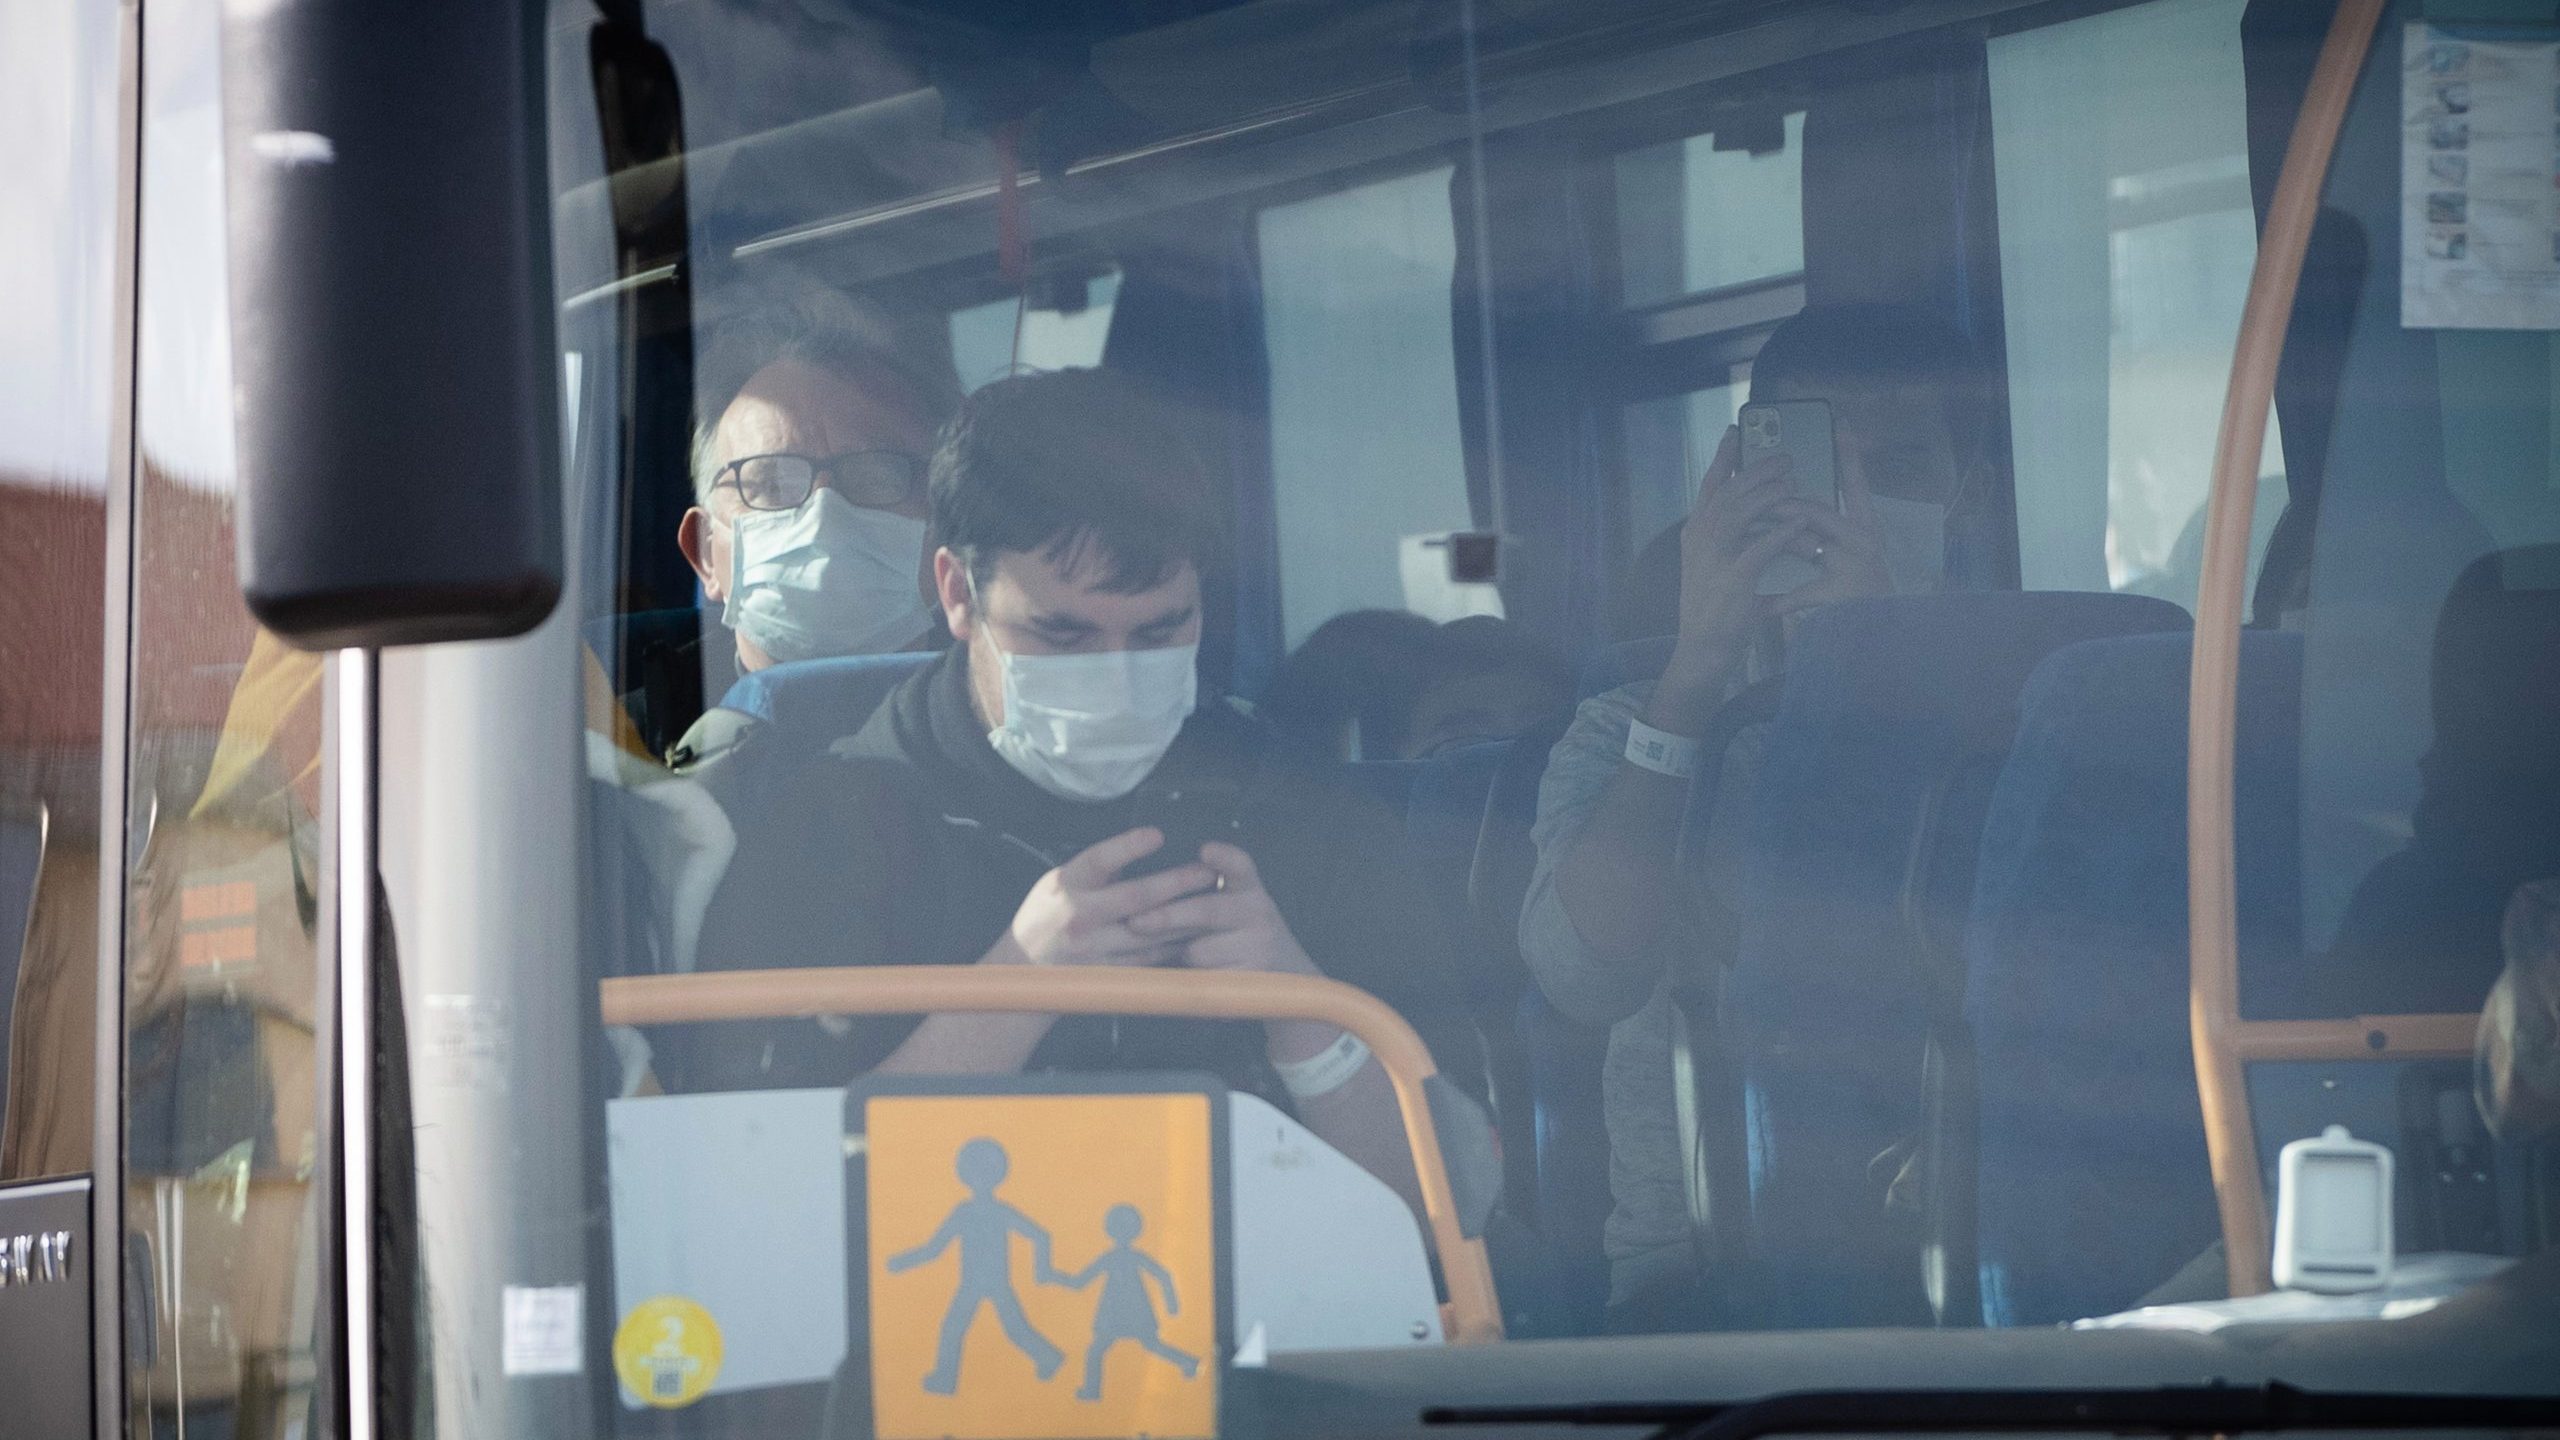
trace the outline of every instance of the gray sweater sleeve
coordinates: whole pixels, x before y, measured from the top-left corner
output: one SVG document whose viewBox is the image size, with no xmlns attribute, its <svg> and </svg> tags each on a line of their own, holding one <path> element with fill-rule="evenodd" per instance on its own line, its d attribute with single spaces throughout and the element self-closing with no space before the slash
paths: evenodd
<svg viewBox="0 0 2560 1440">
<path fill-rule="evenodd" d="M 1554 885 L 1557 868 L 1595 811 L 1621 764 L 1631 721 L 1650 698 L 1652 681 L 1640 681 L 1585 700 L 1551 755 L 1541 783 L 1532 835 L 1538 855 L 1520 919 L 1519 936 L 1525 960 L 1549 1000 L 1568 1016 L 1588 1024 L 1607 1025 L 1633 1014 L 1653 995 L 1665 971 L 1666 955 L 1659 947 L 1632 954 L 1603 954 L 1589 947 L 1567 913 Z"/>
</svg>

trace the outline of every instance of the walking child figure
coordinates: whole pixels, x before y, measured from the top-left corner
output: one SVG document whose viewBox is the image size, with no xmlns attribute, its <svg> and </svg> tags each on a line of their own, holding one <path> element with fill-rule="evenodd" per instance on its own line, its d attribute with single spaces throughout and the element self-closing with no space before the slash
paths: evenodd
<svg viewBox="0 0 2560 1440">
<path fill-rule="evenodd" d="M 1084 1382 L 1076 1398 L 1087 1401 L 1099 1401 L 1105 1356 L 1113 1345 L 1126 1340 L 1177 1366 L 1186 1381 L 1197 1375 L 1200 1359 L 1164 1342 L 1159 1336 L 1157 1312 L 1145 1282 L 1150 1275 L 1163 1292 L 1165 1315 L 1178 1315 L 1179 1303 L 1171 1273 L 1158 1261 L 1133 1246 L 1144 1227 L 1141 1213 L 1129 1204 L 1118 1204 L 1107 1211 L 1103 1229 L 1115 1244 L 1082 1270 L 1058 1282 L 1081 1291 L 1098 1278 L 1104 1283 L 1096 1309 L 1093 1333 L 1086 1357 Z"/>
<path fill-rule="evenodd" d="M 1018 1234 L 1030 1243 L 1036 1277 L 1042 1284 L 1063 1282 L 1052 1261 L 1052 1239 L 1047 1230 L 993 1193 L 1009 1174 L 1009 1157 L 1000 1143 L 983 1136 L 966 1142 L 957 1153 L 954 1170 L 971 1194 L 957 1204 L 927 1242 L 886 1260 L 888 1273 L 899 1274 L 937 1259 L 955 1240 L 960 1248 L 960 1281 L 941 1327 L 936 1364 L 921 1385 L 929 1394 L 956 1394 L 963 1344 L 981 1306 L 993 1306 L 1007 1339 L 1033 1362 L 1038 1379 L 1046 1382 L 1063 1364 L 1063 1352 L 1039 1333 L 1027 1317 L 1012 1282 L 1011 1238 Z"/>
</svg>

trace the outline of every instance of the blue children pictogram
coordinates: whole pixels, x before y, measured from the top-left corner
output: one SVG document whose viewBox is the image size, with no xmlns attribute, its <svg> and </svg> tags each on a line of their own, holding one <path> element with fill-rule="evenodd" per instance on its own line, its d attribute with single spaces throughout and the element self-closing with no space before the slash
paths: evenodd
<svg viewBox="0 0 2560 1440">
<path fill-rule="evenodd" d="M 1166 1316 L 1179 1314 L 1179 1302 L 1171 1273 L 1160 1262 L 1133 1246 L 1143 1229 L 1143 1217 L 1135 1207 L 1121 1203 L 1110 1208 L 1103 1226 L 1113 1245 L 1077 1274 L 1042 1280 L 1083 1290 L 1099 1277 L 1102 1286 L 1085 1363 L 1084 1381 L 1076 1396 L 1087 1401 L 1100 1400 L 1105 1357 L 1112 1346 L 1127 1340 L 1176 1366 L 1187 1381 L 1197 1375 L 1200 1359 L 1166 1343 L 1159 1337 L 1157 1312 L 1146 1282 L 1151 1276 L 1162 1291 Z"/>
<path fill-rule="evenodd" d="M 921 1384 L 926 1392 L 945 1396 L 957 1393 L 963 1344 L 981 1306 L 992 1306 L 1008 1340 L 1031 1361 L 1040 1380 L 1046 1381 L 1063 1365 L 1063 1352 L 1039 1333 L 1027 1317 L 1012 1282 L 1011 1241 L 1017 1234 L 1029 1242 L 1037 1280 L 1051 1285 L 1066 1282 L 1052 1264 L 1050 1232 L 993 1193 L 1009 1172 L 1009 1158 L 1001 1143 L 982 1137 L 965 1142 L 956 1156 L 955 1171 L 969 1192 L 924 1244 L 891 1257 L 885 1264 L 890 1274 L 901 1273 L 936 1259 L 956 1241 L 960 1249 L 960 1282 L 941 1326 L 936 1364 Z M 1153 1335 L 1153 1314 L 1148 1315 L 1148 1334 Z"/>
</svg>

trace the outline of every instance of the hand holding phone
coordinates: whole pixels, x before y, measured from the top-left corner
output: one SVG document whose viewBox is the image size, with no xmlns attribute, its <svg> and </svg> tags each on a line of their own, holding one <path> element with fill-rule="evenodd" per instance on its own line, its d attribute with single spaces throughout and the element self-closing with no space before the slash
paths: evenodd
<svg viewBox="0 0 2560 1440">
<path fill-rule="evenodd" d="M 1836 513 L 1841 509 L 1835 437 L 1830 406 L 1820 399 L 1744 405 L 1739 415 L 1742 467 L 1772 456 L 1783 456 L 1788 463 L 1786 473 L 1797 497 Z M 1815 580 L 1822 572 L 1812 559 L 1789 550 L 1772 559 L 1760 572 L 1757 589 L 1761 595 L 1783 595 Z M 1762 531 L 1756 526 L 1752 538 Z"/>
</svg>

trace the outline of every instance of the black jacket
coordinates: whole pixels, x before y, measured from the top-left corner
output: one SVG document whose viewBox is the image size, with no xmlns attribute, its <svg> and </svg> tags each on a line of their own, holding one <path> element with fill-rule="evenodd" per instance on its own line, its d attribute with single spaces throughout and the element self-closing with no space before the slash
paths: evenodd
<svg viewBox="0 0 2560 1440">
<path fill-rule="evenodd" d="M 965 652 L 955 647 L 900 687 L 858 732 L 771 783 L 757 785 L 754 812 L 735 815 L 739 846 L 707 918 L 698 958 L 701 969 L 975 962 L 997 941 L 1038 876 L 1090 844 L 1147 821 L 1147 798 L 1166 787 L 1215 781 L 1237 794 L 1240 838 L 1299 943 L 1327 975 L 1358 985 L 1394 1005 L 1421 1033 L 1445 1074 L 1481 1095 L 1480 1065 L 1438 910 L 1417 885 L 1398 818 L 1334 766 L 1291 749 L 1281 737 L 1220 699 L 1205 698 L 1145 786 L 1116 802 L 1070 802 L 1041 791 L 995 755 L 969 701 Z M 917 1016 L 692 1026 L 651 1037 L 669 1089 L 712 1090 L 843 1085 L 877 1064 L 915 1028 Z M 1033 1070 L 1201 1070 L 1287 1105 L 1265 1058 L 1259 1023 L 1155 1018 L 1065 1017 L 1032 1055 Z"/>
</svg>

